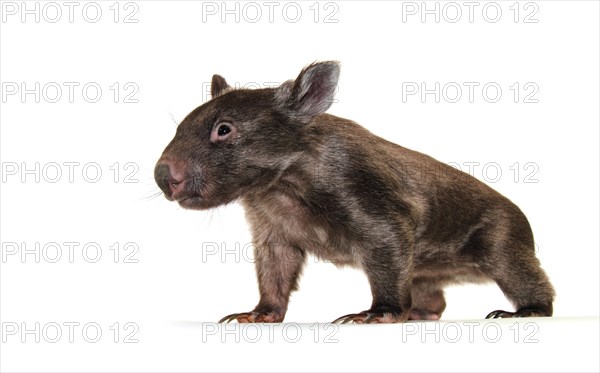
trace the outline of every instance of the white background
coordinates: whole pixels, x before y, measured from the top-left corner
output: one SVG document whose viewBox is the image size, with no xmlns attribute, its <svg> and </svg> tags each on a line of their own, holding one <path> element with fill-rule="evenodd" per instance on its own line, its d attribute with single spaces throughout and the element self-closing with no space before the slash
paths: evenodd
<svg viewBox="0 0 600 373">
<path fill-rule="evenodd" d="M 75 371 L 326 370 L 598 370 L 599 258 L 599 159 L 599 5 L 595 1 L 476 2 L 471 16 L 465 3 L 428 2 L 427 9 L 438 7 L 439 23 L 433 13 L 422 17 L 422 2 L 363 2 L 359 1 L 276 3 L 167 2 L 158 1 L 75 3 L 71 20 L 65 3 L 28 2 L 34 13 L 24 15 L 22 2 L 3 2 L 0 28 L 1 128 L 1 236 L 0 315 L 3 327 L 0 369 L 8 371 Z M 555 320 L 536 320 L 538 343 L 525 345 L 521 334 L 514 343 L 508 323 L 501 323 L 506 337 L 496 345 L 479 336 L 475 341 L 442 342 L 399 339 L 400 326 L 339 328 L 334 344 L 314 343 L 309 325 L 302 325 L 305 337 L 298 343 L 264 338 L 255 343 L 213 337 L 210 323 L 229 313 L 252 310 L 258 299 L 249 235 L 241 207 L 235 204 L 208 212 L 186 211 L 158 196 L 151 171 L 183 116 L 207 99 L 208 82 L 214 72 L 223 75 L 231 85 L 256 87 L 277 84 L 294 77 L 308 62 L 333 59 L 343 63 L 337 98 L 329 113 L 355 120 L 382 137 L 468 170 L 468 164 L 477 163 L 471 173 L 513 200 L 528 215 L 538 246 L 538 256 L 556 289 Z M 364 274 L 310 259 L 286 317 L 286 322 L 329 322 L 342 314 L 368 309 L 371 299 Z M 480 320 L 491 310 L 511 307 L 497 288 L 491 285 L 448 288 L 445 320 Z M 97 344 L 86 341 L 80 328 L 92 322 L 100 326 L 103 336 Z M 439 104 L 433 94 L 402 95 L 407 84 L 432 89 L 440 83 Z M 72 343 L 68 341 L 66 322 L 79 323 Z M 572 348 L 568 362 L 556 363 L 567 353 L 558 345 L 566 341 Z M 502 88 L 501 96 L 494 104 L 495 90 L 481 91 L 487 83 Z M 34 329 L 39 322 L 40 343 L 22 328 Z M 50 343 L 57 323 L 63 334 L 58 343 Z M 22 88 L 34 90 L 38 82 L 40 91 L 21 96 Z M 94 248 L 99 246 L 102 256 L 93 264 Z M 100 87 L 102 95 L 94 104 L 94 87 Z M 456 86 L 462 87 L 462 97 L 454 102 Z M 122 343 L 131 332 L 137 343 Z M 476 84 L 471 101 L 467 84 Z M 102 11 L 95 23 L 97 7 Z"/>
</svg>

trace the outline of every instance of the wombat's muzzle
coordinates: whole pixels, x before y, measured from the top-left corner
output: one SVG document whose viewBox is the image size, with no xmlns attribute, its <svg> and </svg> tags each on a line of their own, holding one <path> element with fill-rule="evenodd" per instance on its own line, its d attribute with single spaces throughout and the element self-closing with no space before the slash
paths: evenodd
<svg viewBox="0 0 600 373">
<path fill-rule="evenodd" d="M 178 194 L 183 191 L 185 185 L 185 181 L 180 172 L 175 171 L 175 165 L 171 162 L 166 160 L 162 160 L 157 163 L 154 172 L 155 180 L 160 189 L 164 192 L 165 196 L 169 200 L 176 200 Z"/>
</svg>

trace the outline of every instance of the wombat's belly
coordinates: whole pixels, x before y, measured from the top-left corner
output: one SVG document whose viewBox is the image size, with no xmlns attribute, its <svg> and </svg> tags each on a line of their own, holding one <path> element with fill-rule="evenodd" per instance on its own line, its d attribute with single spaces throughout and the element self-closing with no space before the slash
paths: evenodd
<svg viewBox="0 0 600 373">
<path fill-rule="evenodd" d="M 480 283 L 492 281 L 476 264 L 470 262 L 448 262 L 444 263 L 437 263 L 417 264 L 414 269 L 413 274 L 413 281 L 425 280 L 429 282 L 433 280 L 441 285 L 456 283 Z"/>
</svg>

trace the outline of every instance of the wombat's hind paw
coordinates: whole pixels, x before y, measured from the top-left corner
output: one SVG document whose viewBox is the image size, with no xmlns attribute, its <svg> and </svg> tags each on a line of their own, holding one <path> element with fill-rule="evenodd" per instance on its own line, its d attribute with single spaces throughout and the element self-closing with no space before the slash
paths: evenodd
<svg viewBox="0 0 600 373">
<path fill-rule="evenodd" d="M 524 309 L 520 309 L 515 312 L 510 312 L 501 310 L 497 310 L 490 313 L 486 316 L 486 319 L 509 318 L 533 317 L 544 317 L 549 315 L 541 310 L 529 308 Z"/>
<path fill-rule="evenodd" d="M 410 315 L 409 316 L 409 320 L 435 321 L 439 320 L 441 316 L 441 312 L 432 312 L 427 310 L 411 309 Z"/>
<path fill-rule="evenodd" d="M 275 323 L 283 321 L 283 318 L 278 315 L 274 313 L 248 312 L 242 313 L 236 313 L 228 315 L 222 318 L 218 323 L 229 323 L 235 320 L 239 323 Z"/>
<path fill-rule="evenodd" d="M 497 310 L 490 313 L 486 316 L 486 319 L 509 318 L 510 318 L 514 317 L 514 313 L 501 310 Z"/>
<path fill-rule="evenodd" d="M 377 323 L 396 323 L 400 322 L 405 321 L 406 318 L 402 315 L 398 313 L 394 312 L 378 312 L 364 311 L 359 313 L 354 314 L 350 314 L 342 316 L 333 321 L 332 323 L 339 323 L 343 324 L 350 323 L 360 324 Z"/>
</svg>

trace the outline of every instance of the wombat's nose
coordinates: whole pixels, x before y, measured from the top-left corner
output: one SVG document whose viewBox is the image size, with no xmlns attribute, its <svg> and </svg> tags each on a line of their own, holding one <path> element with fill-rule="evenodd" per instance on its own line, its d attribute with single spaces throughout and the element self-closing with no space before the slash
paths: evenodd
<svg viewBox="0 0 600 373">
<path fill-rule="evenodd" d="M 171 177 L 169 165 L 163 163 L 163 164 L 160 163 L 156 165 L 154 172 L 154 177 L 157 184 L 167 197 L 168 199 L 172 194 L 169 186 Z"/>
<path fill-rule="evenodd" d="M 182 177 L 176 177 L 175 174 L 180 174 L 174 170 L 174 165 L 170 162 L 165 160 L 161 160 L 156 166 L 154 172 L 155 181 L 160 188 L 164 193 L 166 198 L 173 201 L 175 192 L 182 189 L 184 185 Z"/>
</svg>

